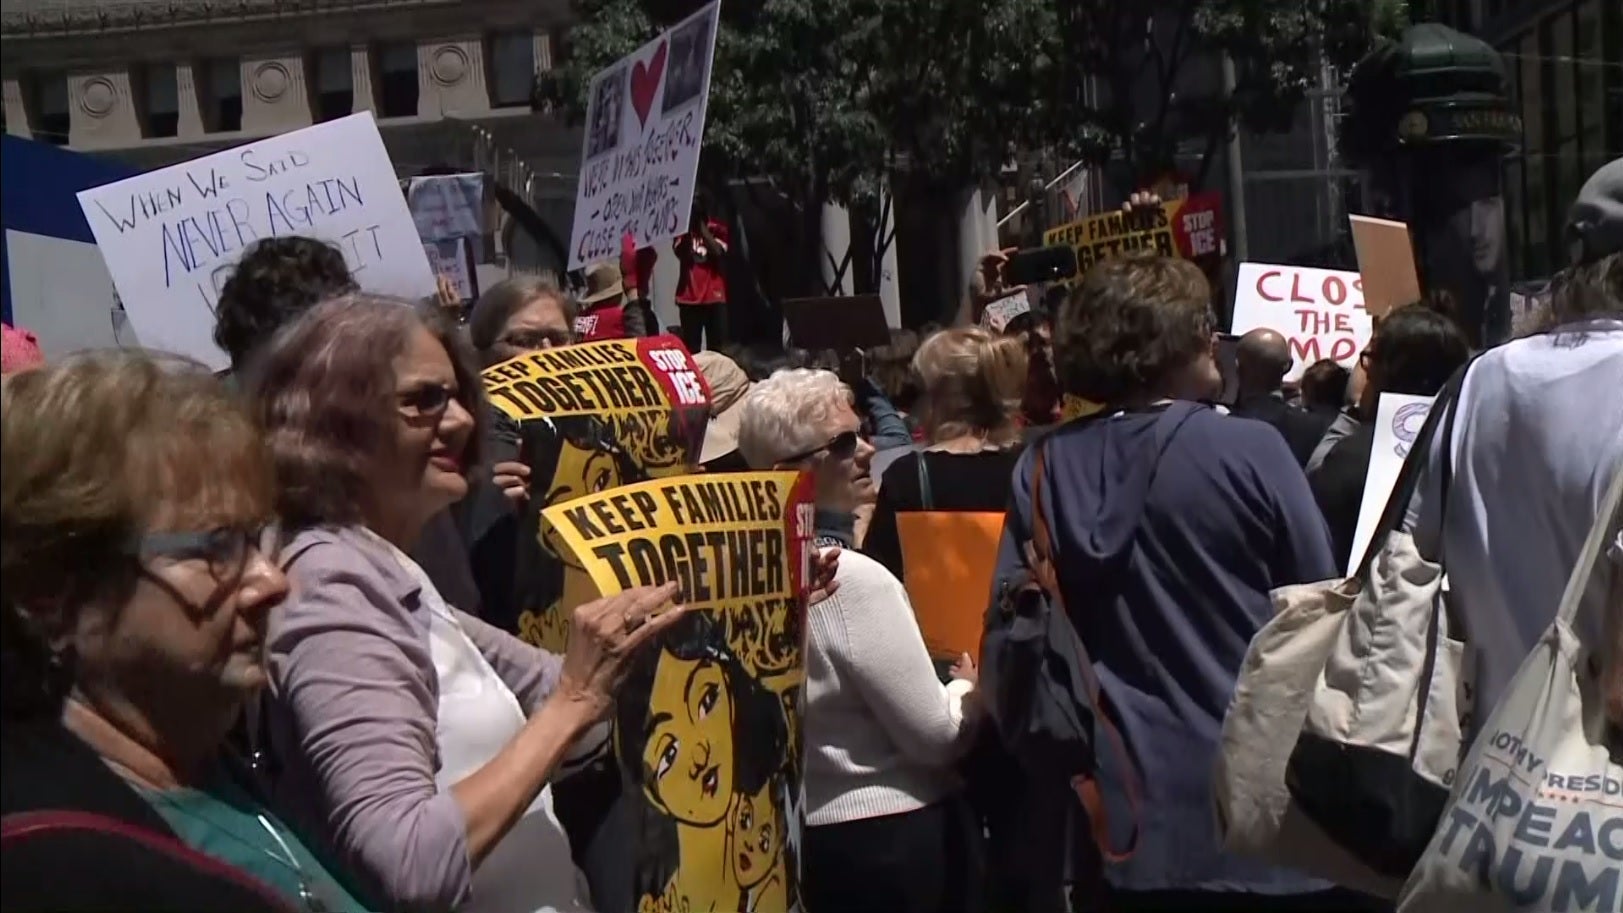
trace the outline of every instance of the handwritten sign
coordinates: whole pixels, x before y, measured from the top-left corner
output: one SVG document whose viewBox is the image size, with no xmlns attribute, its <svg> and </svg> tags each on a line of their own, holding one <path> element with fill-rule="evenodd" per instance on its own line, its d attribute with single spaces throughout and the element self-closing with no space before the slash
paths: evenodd
<svg viewBox="0 0 1623 913">
<path fill-rule="evenodd" d="M 1016 318 L 1031 311 L 1031 303 L 1028 291 L 1023 289 L 987 304 L 982 316 L 982 325 L 993 332 L 1000 333 Z"/>
<path fill-rule="evenodd" d="M 531 471 L 533 497 L 522 515 L 513 605 L 486 618 L 531 643 L 561 654 L 567 648 L 568 618 L 573 609 L 599 595 L 591 579 L 557 537 L 557 529 L 541 523 L 541 510 L 618 486 L 687 473 L 696 462 L 709 414 L 709 392 L 691 356 L 675 336 L 609 340 L 531 352 L 484 370 L 483 381 L 491 404 L 519 427 L 521 451 Z"/>
<path fill-rule="evenodd" d="M 1369 543 L 1412 445 L 1429 414 L 1434 397 L 1384 393 L 1379 398 L 1374 436 L 1352 548 L 1347 558 L 1348 574 L 1354 573 L 1358 569 L 1354 565 L 1362 556 Z"/>
<path fill-rule="evenodd" d="M 638 911 L 746 910 L 755 913 L 789 913 L 800 908 L 796 848 L 803 828 L 801 746 L 805 672 L 805 607 L 813 526 L 812 477 L 790 471 L 691 475 L 614 488 L 544 510 L 545 520 L 602 592 L 609 595 L 632 587 L 676 581 L 689 613 L 637 661 L 620 690 L 615 710 L 615 750 L 636 826 L 627 849 Z"/>
<path fill-rule="evenodd" d="M 1371 338 L 1372 321 L 1364 306 L 1362 278 L 1355 272 L 1243 262 L 1237 279 L 1232 331 L 1236 335 L 1260 328 L 1272 329 L 1288 338 L 1294 362 L 1285 380 L 1297 380 L 1307 366 L 1327 357 L 1350 368 Z"/>
<path fill-rule="evenodd" d="M 300 235 L 326 240 L 340 249 L 357 283 L 366 290 L 415 298 L 435 293 L 435 280 L 376 126 L 369 113 L 359 113 L 78 193 L 78 198 L 132 324 L 144 345 L 193 357 L 219 370 L 230 362 L 212 339 L 218 295 L 244 249 L 264 238 Z"/>
<path fill-rule="evenodd" d="M 477 298 L 476 275 L 468 243 L 463 238 L 436 242 L 424 242 L 422 246 L 431 268 L 435 274 L 447 277 L 460 300 L 466 302 Z"/>
<path fill-rule="evenodd" d="M 711 3 L 626 57 L 596 74 L 589 87 L 585 134 L 567 268 L 572 270 L 619 255 L 622 236 L 630 232 L 638 248 L 671 239 L 687 229 L 705 120 L 719 3 Z"/>
<path fill-rule="evenodd" d="M 1044 234 L 1044 246 L 1070 245 L 1076 249 L 1079 275 L 1083 275 L 1097 262 L 1126 253 L 1143 251 L 1189 259 L 1218 254 L 1222 233 L 1221 216 L 1221 195 L 1214 191 L 1163 202 L 1159 207 L 1139 208 L 1127 213 L 1115 211 L 1093 215 L 1049 229 Z"/>
</svg>

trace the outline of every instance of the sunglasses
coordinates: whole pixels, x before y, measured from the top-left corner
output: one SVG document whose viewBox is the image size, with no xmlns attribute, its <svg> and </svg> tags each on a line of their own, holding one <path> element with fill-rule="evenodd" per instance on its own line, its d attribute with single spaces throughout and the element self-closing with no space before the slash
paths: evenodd
<svg viewBox="0 0 1623 913">
<path fill-rule="evenodd" d="M 425 384 L 397 394 L 400 406 L 408 415 L 421 416 L 437 415 L 444 412 L 452 400 L 456 398 L 457 391 L 448 386 L 440 384 Z"/>
<path fill-rule="evenodd" d="M 860 435 L 855 431 L 847 431 L 839 434 L 823 445 L 813 449 L 785 459 L 781 463 L 799 463 L 825 453 L 832 459 L 843 460 L 853 456 L 860 441 Z"/>
</svg>

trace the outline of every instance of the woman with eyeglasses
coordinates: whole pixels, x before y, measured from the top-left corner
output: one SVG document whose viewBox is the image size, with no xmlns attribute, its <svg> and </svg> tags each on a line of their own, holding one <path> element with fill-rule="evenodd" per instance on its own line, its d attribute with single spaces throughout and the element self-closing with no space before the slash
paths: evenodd
<svg viewBox="0 0 1623 913">
<path fill-rule="evenodd" d="M 248 700 L 268 679 L 263 653 L 268 618 L 289 590 L 261 535 L 273 510 L 273 466 L 256 424 L 206 368 L 195 363 L 132 351 L 100 351 L 4 379 L 1 441 L 3 605 L 3 844 L 0 907 L 9 910 L 111 910 L 356 911 L 365 909 L 330 867 L 261 799 L 245 766 L 226 749 L 226 736 Z"/>
<path fill-rule="evenodd" d="M 357 874 L 391 911 L 580 911 L 590 907 L 544 788 L 566 763 L 594 753 L 605 741 L 604 720 L 627 662 L 682 613 L 669 607 L 674 588 L 643 588 L 587 604 L 574 612 L 567 656 L 551 655 L 448 605 L 408 554 L 427 520 L 466 495 L 468 467 L 477 466 L 484 403 L 470 351 L 443 315 L 392 299 L 360 295 L 321 304 L 278 335 L 264 354 L 252 391 L 278 473 L 277 511 L 287 541 L 280 554 L 294 593 L 269 624 L 268 771 L 286 808 Z"/>
<path fill-rule="evenodd" d="M 963 699 L 974 687 L 969 681 L 939 682 L 902 583 L 878 561 L 848 550 L 841 555 L 832 596 L 809 606 L 804 737 L 807 829 L 801 851 L 806 908 L 813 911 L 980 911 L 980 835 L 953 765 L 967 743 Z M 783 370 L 756 384 L 743 402 L 737 447 L 753 469 L 801 469 L 814 476 L 818 544 L 850 546 L 853 513 L 867 484 L 873 448 L 860 437 L 850 389 L 828 370 Z"/>
</svg>

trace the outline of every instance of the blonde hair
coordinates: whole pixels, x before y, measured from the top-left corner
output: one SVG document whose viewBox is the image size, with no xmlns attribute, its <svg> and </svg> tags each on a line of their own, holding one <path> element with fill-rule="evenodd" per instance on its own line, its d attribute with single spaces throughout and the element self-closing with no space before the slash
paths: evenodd
<svg viewBox="0 0 1623 913">
<path fill-rule="evenodd" d="M 979 327 L 966 327 L 941 331 L 923 341 L 911 364 L 922 385 L 923 421 L 928 440 L 935 442 L 968 435 L 983 435 L 989 443 L 1000 446 L 1012 443 L 1020 437 L 1016 421 L 1027 380 L 1028 358 L 1024 341 L 1017 336 L 1001 336 Z"/>
</svg>

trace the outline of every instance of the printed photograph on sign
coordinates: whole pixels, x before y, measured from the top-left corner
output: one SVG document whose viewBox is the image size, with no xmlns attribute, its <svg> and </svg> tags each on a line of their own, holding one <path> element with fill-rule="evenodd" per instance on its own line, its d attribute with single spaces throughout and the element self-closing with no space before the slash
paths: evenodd
<svg viewBox="0 0 1623 913">
<path fill-rule="evenodd" d="M 625 94 L 626 67 L 618 66 L 599 77 L 592 91 L 588 116 L 589 124 L 585 157 L 590 160 L 619 148 Z"/>
<path fill-rule="evenodd" d="M 679 339 L 664 336 L 634 340 L 610 340 L 532 352 L 486 369 L 483 375 L 488 398 L 518 442 L 518 457 L 530 468 L 530 498 L 516 525 L 498 521 L 508 510 L 499 495 L 479 499 L 472 523 L 477 572 L 512 581 L 512 604 L 486 605 L 486 619 L 536 645 L 561 653 L 567 645 L 569 612 L 599 595 L 596 586 L 541 515 L 547 508 L 630 484 L 689 473 L 696 463 L 708 415 L 708 388 Z M 488 568 L 478 561 L 482 553 L 498 556 Z"/>
<path fill-rule="evenodd" d="M 676 29 L 671 36 L 669 70 L 666 80 L 661 113 L 668 114 L 696 99 L 706 86 L 711 44 L 711 20 L 701 15 Z"/>
<path fill-rule="evenodd" d="M 784 913 L 799 909 L 799 850 L 803 829 L 801 760 L 806 638 L 804 593 L 810 577 L 812 518 L 811 477 L 790 471 L 690 475 L 613 489 L 546 510 L 544 519 L 604 594 L 676 579 L 687 614 L 630 670 L 614 712 L 614 744 L 634 825 L 630 852 L 633 895 L 639 913 L 709 910 Z"/>
</svg>

